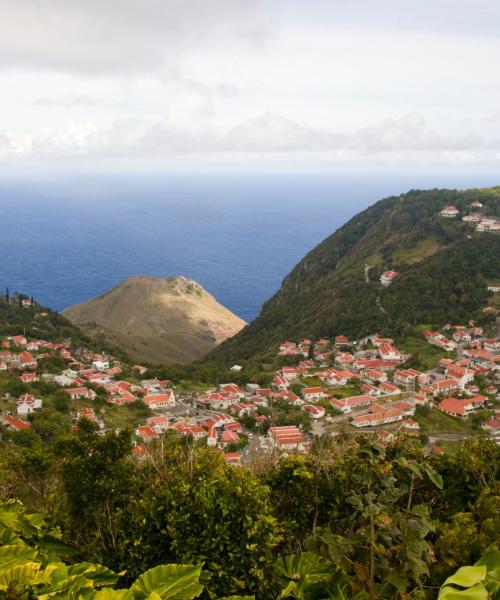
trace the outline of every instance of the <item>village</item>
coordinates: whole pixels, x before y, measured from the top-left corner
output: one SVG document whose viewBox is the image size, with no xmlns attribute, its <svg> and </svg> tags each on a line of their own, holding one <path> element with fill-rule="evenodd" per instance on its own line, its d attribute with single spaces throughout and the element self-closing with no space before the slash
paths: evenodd
<svg viewBox="0 0 500 600">
<path fill-rule="evenodd" d="M 412 356 L 399 349 L 393 339 L 374 334 L 355 341 L 341 334 L 331 339 L 283 341 L 276 350 L 277 367 L 266 385 L 249 382 L 242 384 L 227 382 L 205 390 L 176 389 L 175 383 L 168 379 L 148 378 L 146 365 L 125 365 L 109 354 L 92 352 L 83 348 L 73 348 L 71 340 L 54 343 L 21 335 L 7 336 L 0 343 L 0 375 L 16 381 L 0 400 L 0 428 L 19 433 L 31 429 L 33 416 L 45 406 L 44 389 L 66 407 L 66 413 L 74 429 L 80 419 L 87 419 L 103 432 L 132 426 L 134 431 L 133 455 L 139 460 L 144 457 L 151 442 L 172 431 L 194 444 L 205 444 L 220 450 L 229 464 L 249 464 L 258 456 L 292 452 L 307 452 L 324 436 L 372 434 L 385 443 L 394 442 L 401 434 L 420 437 L 430 452 L 441 452 L 469 437 L 488 436 L 500 444 L 500 338 L 487 334 L 473 320 L 466 324 L 445 324 L 438 330 L 423 330 L 422 341 L 439 350 L 442 356 L 430 370 L 420 370 L 406 366 Z M 231 370 L 239 380 L 243 367 L 234 365 Z M 488 306 L 483 312 L 489 315 L 497 309 Z M 133 407 L 138 409 L 134 414 L 126 411 Z"/>
</svg>

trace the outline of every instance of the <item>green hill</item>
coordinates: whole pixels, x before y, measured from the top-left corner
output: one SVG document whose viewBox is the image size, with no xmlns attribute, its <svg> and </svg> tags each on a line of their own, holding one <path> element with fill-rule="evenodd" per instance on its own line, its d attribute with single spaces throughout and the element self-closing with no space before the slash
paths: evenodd
<svg viewBox="0 0 500 600">
<path fill-rule="evenodd" d="M 107 351 L 124 360 L 128 358 L 125 352 L 101 338 L 91 338 L 76 325 L 70 322 L 66 317 L 43 306 L 38 304 L 28 307 L 21 306 L 20 302 L 22 298 L 29 298 L 23 295 L 12 297 L 7 301 L 5 295 L 0 295 L 0 337 L 23 334 L 30 338 L 44 340 L 55 343 L 70 339 L 73 347 L 84 347 L 98 352 Z"/>
<path fill-rule="evenodd" d="M 237 335 L 208 355 L 207 360 L 227 362 L 256 358 L 274 352 L 278 343 L 288 338 L 331 336 L 342 333 L 351 336 L 360 336 L 377 331 L 398 336 L 408 332 L 416 324 L 442 325 L 444 321 L 461 322 L 474 316 L 482 318 L 481 310 L 489 301 L 487 283 L 500 278 L 500 234 L 475 232 L 475 224 L 462 221 L 463 216 L 475 211 L 470 206 L 473 200 L 481 201 L 483 215 L 500 216 L 500 187 L 487 189 L 411 191 L 406 194 L 381 200 L 353 218 L 309 253 L 284 280 L 281 289 L 264 305 L 259 317 Z M 379 279 L 383 271 L 391 269 L 400 273 L 387 289 L 381 286 Z M 457 218 L 444 218 L 439 214 L 443 206 L 454 204 L 461 211 Z"/>
</svg>

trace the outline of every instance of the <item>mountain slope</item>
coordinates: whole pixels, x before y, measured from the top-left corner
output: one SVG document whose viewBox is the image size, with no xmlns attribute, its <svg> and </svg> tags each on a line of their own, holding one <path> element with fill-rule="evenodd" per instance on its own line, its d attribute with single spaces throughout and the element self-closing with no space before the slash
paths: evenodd
<svg viewBox="0 0 500 600">
<path fill-rule="evenodd" d="M 162 279 L 135 275 L 101 296 L 88 302 L 70 307 L 63 312 L 64 316 L 91 335 L 101 334 L 124 349 L 131 358 L 156 364 L 172 362 L 189 362 L 202 356 L 224 340 L 238 332 L 246 323 L 220 304 L 197 283 L 184 277 Z"/>
<path fill-rule="evenodd" d="M 281 289 L 264 306 L 258 318 L 236 336 L 223 344 L 208 356 L 210 360 L 227 362 L 255 358 L 274 352 L 277 344 L 287 338 L 330 336 L 342 333 L 352 336 L 360 336 L 377 330 L 395 335 L 418 323 L 440 324 L 447 320 L 459 320 L 467 317 L 484 306 L 487 300 L 487 281 L 500 278 L 500 234 L 476 233 L 474 225 L 462 221 L 462 215 L 469 214 L 471 201 L 478 199 L 484 204 L 483 213 L 490 215 L 500 215 L 500 188 L 463 191 L 451 190 L 412 191 L 407 194 L 382 200 L 360 213 L 311 251 L 283 281 Z M 378 278 L 387 268 L 398 271 L 399 275 L 388 288 L 382 288 Z M 452 203 L 462 211 L 456 219 L 446 219 L 439 215 L 442 208 Z"/>
</svg>

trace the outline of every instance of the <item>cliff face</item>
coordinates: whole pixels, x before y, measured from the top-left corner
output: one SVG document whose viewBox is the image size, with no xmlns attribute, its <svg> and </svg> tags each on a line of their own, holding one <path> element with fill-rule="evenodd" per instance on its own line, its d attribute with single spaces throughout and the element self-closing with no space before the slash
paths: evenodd
<svg viewBox="0 0 500 600">
<path fill-rule="evenodd" d="M 68 308 L 62 314 L 91 336 L 101 335 L 124 349 L 133 359 L 157 364 L 176 362 L 187 363 L 199 358 L 214 348 L 220 343 L 238 332 L 245 326 L 245 322 L 224 307 L 198 283 L 182 276 L 165 279 L 142 276 L 133 276 L 96 299 Z"/>
</svg>

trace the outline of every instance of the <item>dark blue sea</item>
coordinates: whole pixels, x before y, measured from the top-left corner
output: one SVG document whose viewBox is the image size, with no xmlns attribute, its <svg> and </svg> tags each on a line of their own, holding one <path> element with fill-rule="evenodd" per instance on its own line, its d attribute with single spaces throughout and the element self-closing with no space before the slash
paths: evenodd
<svg viewBox="0 0 500 600">
<path fill-rule="evenodd" d="M 262 304 L 278 289 L 283 278 L 306 253 L 355 214 L 385 196 L 405 192 L 412 188 L 443 187 L 463 187 L 499 184 L 492 177 L 428 176 L 405 176 L 294 174 L 272 174 L 84 175 L 33 179 L 5 178 L 0 179 L 0 286 L 32 295 L 41 303 L 57 310 L 96 296 L 133 274 L 168 276 L 182 274 L 198 281 L 222 303 L 247 321 L 254 319 Z"/>
</svg>

